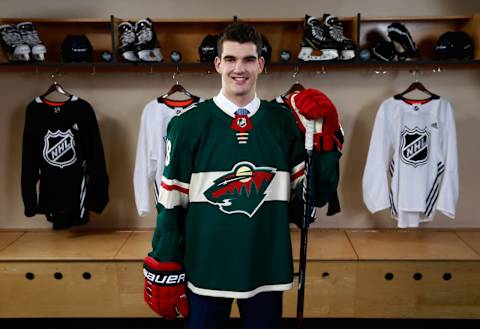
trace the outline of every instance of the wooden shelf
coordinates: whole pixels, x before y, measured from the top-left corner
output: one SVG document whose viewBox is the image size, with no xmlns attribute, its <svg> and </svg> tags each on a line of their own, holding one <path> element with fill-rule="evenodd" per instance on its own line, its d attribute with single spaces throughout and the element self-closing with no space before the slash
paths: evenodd
<svg viewBox="0 0 480 329">
<path fill-rule="evenodd" d="M 111 19 L 103 19 L 89 18 L 75 19 L 21 18 L 0 18 L 0 24 L 16 24 L 20 22 L 32 22 L 38 31 L 39 37 L 45 45 L 47 49 L 46 57 L 47 61 L 56 62 L 60 62 L 62 57 L 61 54 L 61 45 L 64 39 L 68 34 L 75 35 L 84 34 L 89 40 L 92 45 L 94 58 L 96 60 L 100 60 L 100 54 L 104 51 L 112 51 L 112 26 Z M 0 62 L 8 62 L 3 50 L 0 54 Z"/>
<path fill-rule="evenodd" d="M 347 231 L 347 235 L 360 260 L 377 260 L 392 261 L 405 260 L 416 261 L 435 260 L 466 261 L 471 260 L 480 261 L 480 255 L 470 247 L 454 232 L 403 231 Z"/>
<path fill-rule="evenodd" d="M 4 249 L 14 242 L 16 240 L 21 237 L 24 233 L 24 232 L 13 231 L 11 232 L 0 232 L 0 238 L 1 236 L 0 243 L 0 251 Z"/>
<path fill-rule="evenodd" d="M 434 21 L 432 22 L 441 21 L 449 21 L 466 22 L 471 20 L 473 16 L 471 15 L 450 15 L 448 16 L 372 16 L 362 17 L 362 22 L 391 22 L 395 21 L 408 22 L 412 22 L 419 21 L 417 22 L 430 21 Z"/>
<path fill-rule="evenodd" d="M 374 260 L 397 261 L 480 261 L 480 246 L 477 242 L 480 237 L 480 231 L 470 231 L 466 232 L 450 230 L 439 231 L 433 230 L 334 230 L 310 229 L 309 233 L 308 256 L 308 261 L 370 261 Z M 153 230 L 126 231 L 104 230 L 74 230 L 70 231 L 0 231 L 0 261 L 49 261 L 56 260 L 75 261 L 122 260 L 141 261 L 150 250 Z M 291 233 L 293 258 L 298 261 L 299 250 L 300 231 L 292 228 Z"/>
<path fill-rule="evenodd" d="M 189 72 L 214 73 L 216 72 L 213 64 L 196 62 L 192 63 L 179 63 L 178 65 L 174 63 L 134 63 L 118 62 L 100 62 L 86 63 L 46 62 L 40 63 L 30 62 L 26 63 L 18 62 L 13 62 L 9 63 L 0 63 L 0 72 L 42 72 L 53 73 L 58 72 L 62 73 L 71 72 L 98 73 L 133 72 L 158 73 L 175 73 L 177 70 L 182 73 Z M 480 64 L 480 60 L 433 60 L 394 62 L 365 61 L 354 60 L 352 61 L 336 61 L 308 62 L 294 61 L 285 63 L 283 62 L 275 62 L 269 63 L 266 67 L 266 73 L 277 72 L 307 72 L 316 71 L 316 72 L 336 70 L 354 70 L 370 68 L 386 68 L 399 70 L 410 69 L 434 69 L 443 68 L 454 69 L 475 68 Z"/>
<path fill-rule="evenodd" d="M 108 19 L 86 19 L 10 18 L 0 19 L 0 23 L 15 23 L 27 21 L 33 22 L 37 28 L 40 37 L 47 47 L 46 63 L 29 63 L 8 62 L 3 53 L 0 57 L 0 71 L 6 72 L 25 71 L 48 71 L 54 69 L 69 71 L 89 72 L 95 70 L 107 72 L 127 72 L 131 71 L 172 72 L 178 65 L 170 60 L 170 52 L 179 51 L 183 58 L 178 68 L 183 72 L 214 71 L 211 63 L 200 63 L 198 49 L 204 37 L 209 34 L 220 34 L 223 30 L 235 18 L 206 19 L 152 19 L 164 59 L 163 63 L 132 63 L 124 61 L 118 51 L 119 38 L 118 31 L 119 23 L 126 20 L 134 22 L 139 18 L 121 18 L 112 16 Z M 340 17 L 346 36 L 352 39 L 359 48 L 371 48 L 382 38 L 386 37 L 387 26 L 395 21 L 404 23 L 412 35 L 420 51 L 420 57 L 417 61 L 397 62 L 381 62 L 371 61 L 363 62 L 358 59 L 347 61 L 300 62 L 296 60 L 303 34 L 303 17 L 267 19 L 257 18 L 236 18 L 237 21 L 251 23 L 266 37 L 272 48 L 272 62 L 267 65 L 267 71 L 291 71 L 298 68 L 303 71 L 313 71 L 323 67 L 352 69 L 368 66 L 389 66 L 401 68 L 408 66 L 426 66 L 426 65 L 455 67 L 476 66 L 480 60 L 480 46 L 476 47 L 474 60 L 456 60 L 438 61 L 434 59 L 433 46 L 440 35 L 447 31 L 456 31 L 463 30 L 470 34 L 477 45 L 480 45 L 480 15 L 464 16 L 445 16 L 431 17 L 427 16 L 397 17 L 363 17 L 358 14 L 350 17 Z M 62 63 L 61 44 L 66 34 L 85 34 L 92 44 L 94 51 L 94 63 Z M 292 54 L 292 61 L 286 63 L 280 61 L 280 53 L 284 49 Z M 102 62 L 100 56 L 103 51 L 111 51 L 113 58 L 112 62 Z"/>
<path fill-rule="evenodd" d="M 436 43 L 440 36 L 446 32 L 451 31 L 465 31 L 471 36 L 476 45 L 480 44 L 480 15 L 472 15 L 470 16 L 423 16 L 381 17 L 361 17 L 359 20 L 359 49 L 365 48 L 370 49 L 382 40 L 387 39 L 387 27 L 393 22 L 399 22 L 405 25 L 409 31 L 419 51 L 419 61 L 431 61 L 435 59 L 434 48 Z M 478 46 L 473 59 L 480 60 L 480 53 Z"/>
<path fill-rule="evenodd" d="M 37 232 L 27 232 L 19 237 L 1 252 L 0 261 L 14 259 L 20 261 L 48 261 L 71 260 L 81 261 L 84 260 L 94 260 L 98 261 L 113 260 L 125 242 L 133 232 L 129 231 L 63 231 L 55 232 L 39 231 Z M 1 232 L 0 236 L 4 236 L 5 232 Z"/>
</svg>

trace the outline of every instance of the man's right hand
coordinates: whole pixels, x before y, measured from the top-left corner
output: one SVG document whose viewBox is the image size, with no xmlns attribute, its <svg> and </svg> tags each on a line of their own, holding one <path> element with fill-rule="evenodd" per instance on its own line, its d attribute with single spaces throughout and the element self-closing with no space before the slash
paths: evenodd
<svg viewBox="0 0 480 329">
<path fill-rule="evenodd" d="M 186 317 L 189 312 L 189 307 L 186 295 L 186 284 L 185 273 L 180 264 L 173 262 L 159 262 L 150 256 L 144 258 L 144 265 L 143 272 L 145 277 L 144 284 L 144 298 L 147 304 L 159 315 L 167 319 L 174 319 L 179 315 Z"/>
</svg>

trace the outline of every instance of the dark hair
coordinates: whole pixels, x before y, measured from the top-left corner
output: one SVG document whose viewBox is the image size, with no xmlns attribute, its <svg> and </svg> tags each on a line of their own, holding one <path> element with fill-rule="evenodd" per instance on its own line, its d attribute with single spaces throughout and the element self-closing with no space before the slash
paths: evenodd
<svg viewBox="0 0 480 329">
<path fill-rule="evenodd" d="M 237 42 L 241 44 L 251 42 L 255 44 L 257 48 L 257 54 L 259 58 L 261 55 L 261 51 L 263 46 L 262 39 L 260 33 L 256 31 L 255 27 L 249 24 L 243 23 L 231 23 L 226 27 L 224 31 L 220 36 L 217 43 L 217 53 L 220 58 L 223 50 L 223 41 L 232 41 Z"/>
</svg>

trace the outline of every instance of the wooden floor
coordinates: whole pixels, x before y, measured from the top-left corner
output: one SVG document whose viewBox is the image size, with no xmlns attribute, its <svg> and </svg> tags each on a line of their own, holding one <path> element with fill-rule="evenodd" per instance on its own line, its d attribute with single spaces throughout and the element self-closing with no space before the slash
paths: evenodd
<svg viewBox="0 0 480 329">
<path fill-rule="evenodd" d="M 305 312 L 307 318 L 441 318 L 480 319 L 480 232 L 466 231 L 430 231 L 394 230 L 380 231 L 324 230 L 312 229 L 309 236 Z M 0 317 L 150 317 L 155 316 L 143 302 L 142 260 L 150 249 L 152 231 L 38 231 L 16 232 L 0 231 Z M 285 317 L 294 317 L 296 308 L 296 289 L 285 292 L 284 313 Z M 299 231 L 292 230 L 292 242 L 294 257 L 298 261 L 299 247 Z M 233 315 L 239 314 L 234 308 Z"/>
<path fill-rule="evenodd" d="M 8 319 L 0 319 L 0 324 L 2 328 L 31 327 L 46 327 L 50 329 L 66 329 L 104 328 L 127 329 L 184 329 L 184 319 L 168 320 L 161 319 L 157 317 L 152 318 L 60 318 L 40 318 Z M 309 329 L 330 328 L 334 327 L 343 328 L 394 329 L 424 329 L 428 328 L 443 329 L 474 329 L 478 328 L 480 324 L 480 320 L 448 319 L 348 319 L 308 318 L 303 321 L 302 329 Z M 290 318 L 284 318 L 279 329 L 290 329 L 297 328 L 296 323 L 296 319 Z M 244 329 L 240 319 L 234 318 L 228 322 L 226 328 L 231 329 Z"/>
</svg>

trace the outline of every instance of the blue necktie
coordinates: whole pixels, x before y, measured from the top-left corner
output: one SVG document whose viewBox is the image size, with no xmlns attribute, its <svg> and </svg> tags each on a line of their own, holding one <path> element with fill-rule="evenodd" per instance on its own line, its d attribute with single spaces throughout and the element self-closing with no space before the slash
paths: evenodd
<svg viewBox="0 0 480 329">
<path fill-rule="evenodd" d="M 251 112 L 250 111 L 244 108 L 240 108 L 235 111 L 235 115 L 247 115 Z"/>
</svg>

